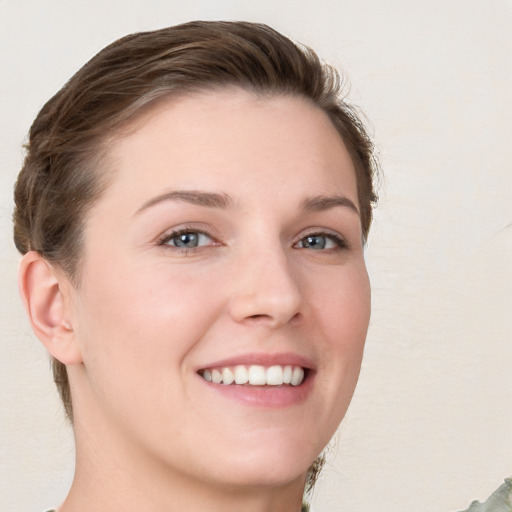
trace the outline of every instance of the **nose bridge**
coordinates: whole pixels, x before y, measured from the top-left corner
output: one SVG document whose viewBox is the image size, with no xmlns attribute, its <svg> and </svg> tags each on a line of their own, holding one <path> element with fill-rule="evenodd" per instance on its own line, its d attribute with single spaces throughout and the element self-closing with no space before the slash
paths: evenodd
<svg viewBox="0 0 512 512">
<path fill-rule="evenodd" d="M 302 302 L 299 277 L 292 264 L 292 259 L 279 239 L 271 241 L 267 238 L 263 242 L 260 238 L 259 243 L 252 244 L 248 252 L 240 255 L 240 259 L 236 266 L 237 270 L 234 280 L 235 284 L 231 300 L 231 314 L 236 321 L 255 321 L 266 323 L 272 326 L 283 325 L 300 313 Z"/>
</svg>

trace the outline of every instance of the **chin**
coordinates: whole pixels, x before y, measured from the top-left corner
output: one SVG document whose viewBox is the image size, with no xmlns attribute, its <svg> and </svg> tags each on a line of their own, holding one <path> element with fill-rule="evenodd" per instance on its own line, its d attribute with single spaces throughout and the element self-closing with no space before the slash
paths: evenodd
<svg viewBox="0 0 512 512">
<path fill-rule="evenodd" d="M 224 481 L 234 488 L 242 489 L 245 488 L 249 489 L 260 488 L 281 488 L 293 485 L 299 485 L 303 488 L 306 478 L 307 472 L 311 464 L 288 464 L 284 461 L 280 461 L 279 466 L 269 463 L 246 467 L 237 467 L 225 475 Z"/>
<path fill-rule="evenodd" d="M 230 481 L 233 486 L 242 487 L 281 487 L 300 482 L 303 487 L 308 470 L 320 451 L 311 452 L 311 446 L 308 442 L 294 443 L 287 441 L 276 442 L 262 440 L 257 449 L 252 449 L 232 446 L 227 457 L 217 468 L 219 471 L 218 475 L 226 481 Z"/>
</svg>

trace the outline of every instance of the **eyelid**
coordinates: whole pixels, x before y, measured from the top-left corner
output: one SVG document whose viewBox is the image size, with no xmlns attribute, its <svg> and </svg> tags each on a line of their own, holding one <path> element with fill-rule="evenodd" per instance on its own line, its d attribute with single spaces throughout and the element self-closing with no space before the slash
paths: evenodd
<svg viewBox="0 0 512 512">
<path fill-rule="evenodd" d="M 215 236 L 208 227 L 204 226 L 190 225 L 182 225 L 177 227 L 167 230 L 157 238 L 156 243 L 160 246 L 183 252 L 199 250 L 204 247 L 223 245 L 219 240 L 218 236 Z M 322 236 L 330 239 L 337 247 L 327 249 L 323 251 L 334 251 L 349 248 L 349 244 L 346 238 L 337 231 L 326 228 L 314 227 L 305 230 L 298 235 L 292 247 L 297 248 L 297 245 L 306 238 L 312 236 Z M 181 247 L 168 244 L 168 242 L 174 238 L 187 233 L 196 233 L 208 237 L 212 243 L 191 248 Z"/>
<path fill-rule="evenodd" d="M 336 249 L 345 249 L 349 248 L 349 244 L 346 238 L 338 232 L 336 231 L 325 228 L 310 228 L 300 234 L 297 240 L 293 245 L 294 247 L 303 240 L 308 237 L 313 236 L 323 236 L 331 239 L 336 245 Z M 334 249 L 325 249 L 328 251 Z"/>
<path fill-rule="evenodd" d="M 213 243 L 207 245 L 207 246 L 220 245 L 217 238 L 207 229 L 205 227 L 201 227 L 189 225 L 185 225 L 167 230 L 157 238 L 157 243 L 159 246 L 163 246 L 181 251 L 189 251 L 201 248 L 202 246 L 191 248 L 187 248 L 170 245 L 167 243 L 174 238 L 187 233 L 196 233 L 208 237 Z"/>
</svg>

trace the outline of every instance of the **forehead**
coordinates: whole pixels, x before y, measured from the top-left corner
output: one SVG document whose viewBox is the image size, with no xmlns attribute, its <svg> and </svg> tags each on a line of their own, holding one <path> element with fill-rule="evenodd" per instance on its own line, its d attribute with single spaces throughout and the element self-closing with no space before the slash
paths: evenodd
<svg viewBox="0 0 512 512">
<path fill-rule="evenodd" d="M 290 188 L 290 178 L 298 182 L 307 180 L 312 188 L 324 189 L 313 192 L 327 193 L 342 185 L 344 193 L 356 191 L 354 167 L 341 137 L 326 114 L 304 98 L 293 96 L 260 96 L 237 88 L 197 93 L 161 101 L 136 119 L 108 148 L 107 155 L 114 172 L 113 187 L 136 182 L 139 192 L 153 193 L 166 184 L 187 188 L 230 187 L 236 194 L 237 183 L 248 185 L 252 181 L 264 182 L 270 189 Z"/>
</svg>

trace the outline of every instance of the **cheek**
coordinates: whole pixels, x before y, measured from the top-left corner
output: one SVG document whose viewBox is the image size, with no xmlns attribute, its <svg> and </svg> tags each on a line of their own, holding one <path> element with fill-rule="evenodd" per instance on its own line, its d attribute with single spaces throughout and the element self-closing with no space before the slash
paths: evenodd
<svg viewBox="0 0 512 512">
<path fill-rule="evenodd" d="M 366 266 L 362 263 L 358 265 L 350 267 L 326 276 L 315 301 L 316 312 L 321 319 L 322 324 L 327 332 L 330 343 L 342 350 L 348 350 L 352 347 L 362 347 L 365 339 L 369 321 L 371 308 L 370 287 Z"/>
<path fill-rule="evenodd" d="M 332 276 L 325 282 L 324 293 L 316 300 L 315 314 L 322 333 L 319 350 L 328 356 L 320 358 L 322 365 L 319 369 L 319 376 L 323 373 L 330 377 L 320 383 L 327 388 L 327 392 L 337 405 L 333 405 L 333 410 L 346 408 L 352 396 L 359 374 L 370 315 L 370 287 L 366 268 L 362 264 L 354 268 L 347 269 Z"/>
<path fill-rule="evenodd" d="M 190 369 L 190 355 L 200 343 L 205 331 L 212 325 L 218 313 L 219 301 L 214 295 L 205 291 L 213 284 L 201 279 L 193 279 L 184 272 L 172 272 L 159 266 L 154 268 L 148 267 L 128 274 L 121 268 L 111 267 L 110 274 L 105 267 L 94 275 L 90 272 L 86 285 L 81 293 L 77 334 L 83 350 L 85 377 L 95 402 L 103 413 L 125 425 L 138 429 L 147 428 L 139 421 L 142 417 L 156 428 L 172 425 L 177 411 L 184 412 L 189 406 L 183 399 L 187 394 L 184 376 Z"/>
<path fill-rule="evenodd" d="M 128 269 L 121 266 L 97 262 L 90 268 L 101 269 L 89 273 L 80 300 L 80 336 L 83 346 L 85 363 L 98 363 L 100 358 L 120 367 L 135 366 L 138 372 L 146 365 L 178 363 L 201 337 L 218 313 L 221 306 L 219 299 L 210 291 L 218 288 L 214 280 L 216 274 L 197 275 L 163 264 Z"/>
</svg>

